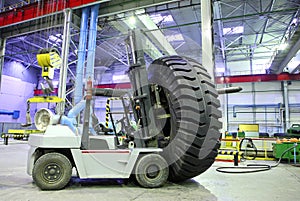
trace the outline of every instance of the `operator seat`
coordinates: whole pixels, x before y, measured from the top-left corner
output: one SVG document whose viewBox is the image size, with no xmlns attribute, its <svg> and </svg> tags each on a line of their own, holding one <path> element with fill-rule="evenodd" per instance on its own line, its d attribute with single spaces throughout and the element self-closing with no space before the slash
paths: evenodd
<svg viewBox="0 0 300 201">
<path fill-rule="evenodd" d="M 97 134 L 100 135 L 109 135 L 107 134 L 113 132 L 113 129 L 109 128 L 107 128 L 101 123 L 99 121 L 97 117 L 93 112 L 91 116 L 92 118 L 92 126 Z"/>
</svg>

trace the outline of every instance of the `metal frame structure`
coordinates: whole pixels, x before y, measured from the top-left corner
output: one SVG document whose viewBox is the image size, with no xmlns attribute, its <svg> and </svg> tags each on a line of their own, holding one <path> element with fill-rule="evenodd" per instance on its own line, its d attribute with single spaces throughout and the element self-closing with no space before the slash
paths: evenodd
<svg viewBox="0 0 300 201">
<path fill-rule="evenodd" d="M 287 1 L 262 0 L 250 1 L 213 1 L 214 18 L 215 54 L 217 67 L 225 68 L 224 75 L 243 74 L 253 74 L 257 73 L 256 67 L 259 63 L 264 62 L 261 66 L 259 73 L 263 73 L 267 66 L 271 66 L 271 72 L 279 73 L 293 56 L 298 52 L 299 46 L 297 42 L 299 37 L 297 32 L 299 23 L 299 2 L 291 0 Z M 201 30 L 200 26 L 201 22 L 199 12 L 201 3 L 200 0 L 194 0 L 190 1 L 139 1 L 138 3 L 118 1 L 112 1 L 104 3 L 103 7 L 100 11 L 99 16 L 99 25 L 103 27 L 103 23 L 118 19 L 122 20 L 119 14 L 123 12 L 129 13 L 144 7 L 146 13 L 151 14 L 160 14 L 164 16 L 171 15 L 174 20 L 171 24 L 166 21 L 162 21 L 157 24 L 158 29 L 163 31 L 172 29 L 179 33 L 189 33 L 189 37 L 198 44 L 201 44 L 200 40 Z M 2 38 L 10 37 L 18 34 L 41 29 L 45 23 L 39 23 L 48 19 L 46 17 L 24 22 L 13 27 L 5 27 L 5 31 L 1 30 Z M 236 34 L 224 33 L 224 28 L 233 28 L 239 26 L 245 27 L 243 32 Z M 233 63 L 243 61 L 249 66 L 241 72 L 236 72 Z M 284 51 L 278 49 L 281 43 L 286 41 L 290 43 L 288 49 Z M 57 23 L 62 17 L 62 11 L 57 9 L 52 18 L 57 19 Z M 77 24 L 80 14 L 79 9 L 74 9 L 74 25 Z M 115 48 L 112 48 L 108 53 L 124 62 L 121 56 L 114 53 Z M 112 44 L 106 42 L 99 48 L 104 48 L 111 47 Z M 83 6 L 84 1 L 76 1 L 76 6 Z M 178 49 L 182 48 L 180 44 L 177 44 Z M 8 46 L 7 58 L 10 55 Z M 122 7 L 117 6 L 122 3 Z M 200 61 L 200 57 L 195 54 Z M 191 47 L 189 51 L 193 51 Z M 290 69 L 296 72 L 297 70 Z"/>
</svg>

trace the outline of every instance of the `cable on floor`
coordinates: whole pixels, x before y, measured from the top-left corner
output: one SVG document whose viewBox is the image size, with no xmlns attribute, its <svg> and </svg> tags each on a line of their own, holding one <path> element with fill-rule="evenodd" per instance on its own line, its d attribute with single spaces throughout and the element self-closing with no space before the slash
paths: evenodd
<svg viewBox="0 0 300 201">
<path fill-rule="evenodd" d="M 253 160 L 257 157 L 258 152 L 257 148 L 253 142 L 251 138 L 243 138 L 240 143 L 239 146 L 239 150 L 245 153 L 242 155 L 242 159 L 241 160 L 245 161 L 246 159 Z M 254 155 L 252 158 L 247 157 L 247 152 L 249 148 L 253 149 L 250 151 L 254 151 L 255 154 Z M 244 141 L 246 142 L 246 144 L 245 149 L 242 149 Z"/>
<path fill-rule="evenodd" d="M 219 167 L 215 170 L 222 173 L 239 173 L 237 174 L 244 173 L 252 173 L 266 171 L 278 166 L 281 160 L 286 153 L 292 149 L 293 149 L 298 146 L 298 144 L 294 144 L 293 146 L 285 150 L 281 155 L 278 161 L 275 165 L 261 164 L 247 164 L 247 166 L 239 167 L 240 166 L 226 167 Z"/>
</svg>

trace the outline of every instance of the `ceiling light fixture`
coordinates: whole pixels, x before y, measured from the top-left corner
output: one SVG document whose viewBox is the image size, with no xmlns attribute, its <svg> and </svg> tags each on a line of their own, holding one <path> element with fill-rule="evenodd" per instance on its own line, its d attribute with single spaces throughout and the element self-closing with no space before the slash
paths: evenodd
<svg viewBox="0 0 300 201">
<path fill-rule="evenodd" d="M 235 34 L 239 34 L 244 32 L 244 27 L 242 26 L 237 26 L 235 27 L 223 28 L 223 34 L 226 35 Z"/>
</svg>

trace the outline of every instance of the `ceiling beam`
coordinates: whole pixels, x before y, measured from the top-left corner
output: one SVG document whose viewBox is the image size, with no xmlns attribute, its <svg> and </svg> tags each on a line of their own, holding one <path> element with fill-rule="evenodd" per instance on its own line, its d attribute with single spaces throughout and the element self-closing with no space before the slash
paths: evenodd
<svg viewBox="0 0 300 201">
<path fill-rule="evenodd" d="M 278 67 L 277 66 L 273 66 L 272 70 L 273 69 L 277 69 L 275 72 L 276 74 L 277 72 L 277 74 L 282 72 L 285 67 L 287 66 L 290 61 L 296 54 L 299 51 L 300 47 L 300 36 L 297 41 L 287 53 L 285 58 L 284 56 L 284 58 L 280 64 L 279 62 Z"/>
<path fill-rule="evenodd" d="M 278 74 L 282 72 L 283 70 L 300 49 L 300 23 L 298 22 L 295 24 L 293 21 L 294 18 L 299 18 L 300 14 L 300 12 L 296 12 L 289 25 L 286 32 L 283 37 L 289 36 L 288 37 L 290 38 L 283 38 L 283 42 L 287 43 L 289 49 L 281 50 L 283 51 L 278 50 L 275 52 L 275 56 L 274 56 L 269 69 L 270 73 L 274 73 Z"/>
<path fill-rule="evenodd" d="M 97 4 L 103 3 L 108 1 L 110 0 L 95 0 L 73 1 L 68 1 L 58 0 L 54 1 L 50 0 L 44 0 L 42 3 L 38 2 L 38 1 L 25 6 L 21 6 L 5 12 L 1 12 L 0 15 L 0 24 L 1 28 L 5 28 L 16 25 L 17 24 L 47 17 L 55 15 L 61 13 L 66 9 L 76 9 Z M 53 8 L 54 9 L 49 9 L 49 8 Z"/>
<path fill-rule="evenodd" d="M 35 32 L 38 30 L 42 30 L 49 29 L 49 24 L 44 22 L 52 15 L 57 15 L 58 20 L 57 24 L 52 26 L 52 28 L 59 26 L 59 27 L 63 26 L 63 11 L 59 9 L 59 11 L 51 13 L 47 13 L 47 15 L 43 15 L 39 14 L 37 17 L 32 16 L 28 19 L 24 20 L 20 19 L 17 23 L 8 23 L 4 17 L 8 16 L 13 16 L 16 14 L 11 11 L 9 11 L 13 13 L 0 13 L 0 18 L 2 17 L 2 25 L 0 21 L 0 37 L 3 38 L 11 37 L 24 34 L 24 33 Z M 134 0 L 116 0 L 112 1 L 104 0 L 99 1 L 91 0 L 85 0 L 84 2 L 92 2 L 87 4 L 78 5 L 69 1 L 70 7 L 76 10 L 80 9 L 85 6 L 89 6 L 92 3 L 99 3 L 103 2 L 103 6 L 102 4 L 99 11 L 99 17 L 109 16 L 117 14 L 123 12 L 134 11 L 138 9 L 145 8 L 153 6 L 157 6 L 170 3 L 178 2 L 181 0 L 142 0 L 138 1 Z M 20 12 L 20 16 L 26 7 L 25 8 L 21 7 L 22 8 L 17 8 L 16 13 Z M 39 12 L 34 12 L 29 15 L 33 15 Z M 82 2 L 80 1 L 73 1 L 76 2 Z"/>
<path fill-rule="evenodd" d="M 8 58 L 17 62 L 23 63 L 23 64 L 31 66 L 36 68 L 41 69 L 41 67 L 33 63 L 31 63 L 15 58 L 16 57 L 5 56 L 5 58 Z"/>
<path fill-rule="evenodd" d="M 266 18 L 263 28 L 260 39 L 259 44 L 261 44 L 263 40 L 264 34 L 266 33 L 268 25 L 270 20 L 269 16 L 266 16 Z M 272 0 L 270 3 L 268 10 L 268 12 L 271 12 L 273 9 L 274 4 L 275 0 Z"/>
<path fill-rule="evenodd" d="M 104 7 L 100 8 L 99 13 L 99 17 L 103 17 L 108 16 L 115 15 L 120 13 L 132 11 L 132 12 L 137 10 L 139 9 L 143 9 L 148 7 L 152 7 L 162 5 L 176 2 L 180 2 L 180 0 L 138 0 L 140 1 L 132 0 L 126 0 L 128 1 L 120 0 L 113 0 L 115 1 L 111 1 L 105 4 Z"/>
<path fill-rule="evenodd" d="M 226 59 L 225 50 L 225 43 L 223 31 L 223 23 L 220 19 L 219 21 L 217 21 L 218 26 L 218 30 L 220 43 L 221 50 L 223 62 L 225 63 Z M 214 12 L 216 16 L 216 18 L 222 18 L 221 7 L 220 1 L 215 1 L 214 4 Z"/>
</svg>

